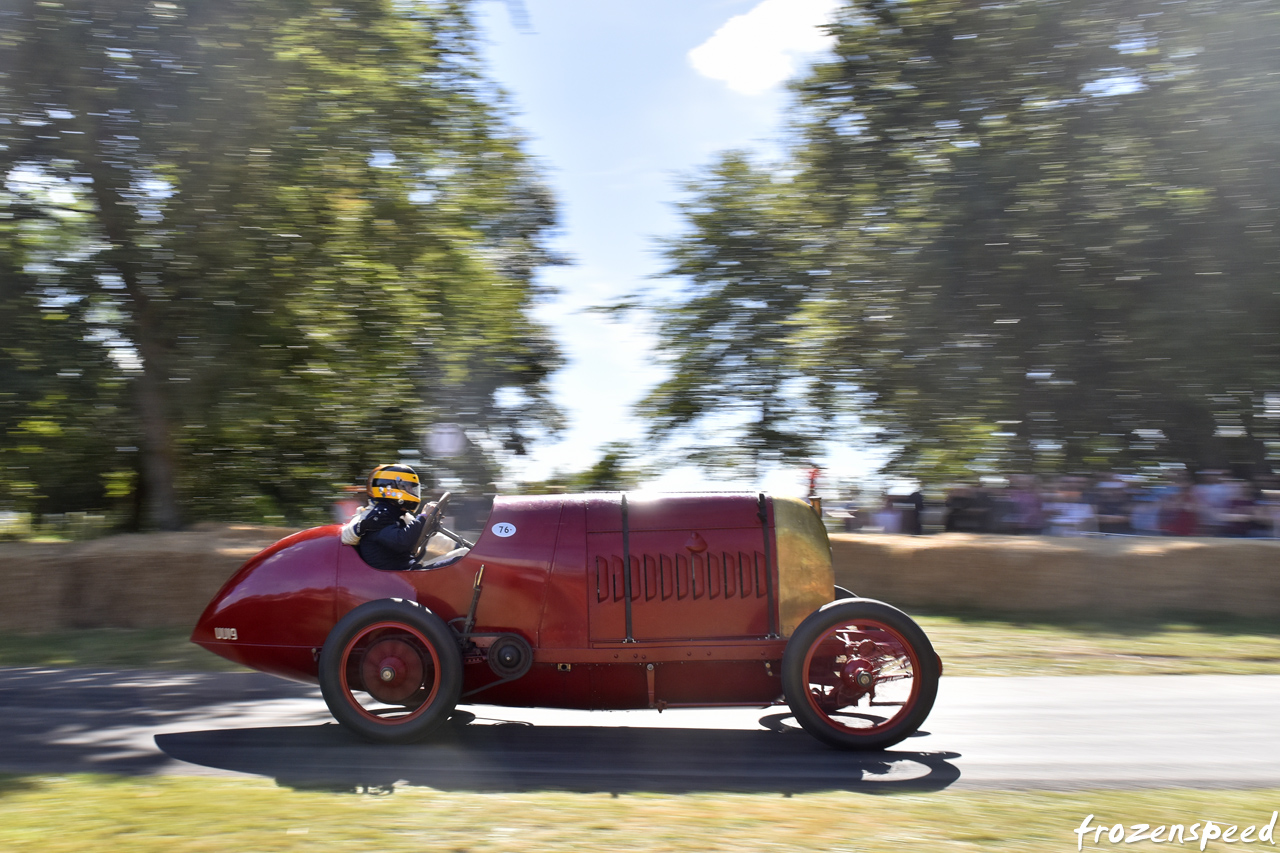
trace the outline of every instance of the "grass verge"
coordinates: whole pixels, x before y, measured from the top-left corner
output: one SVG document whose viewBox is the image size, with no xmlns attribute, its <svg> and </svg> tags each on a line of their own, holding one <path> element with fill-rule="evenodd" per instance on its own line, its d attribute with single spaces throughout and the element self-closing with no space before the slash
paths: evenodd
<svg viewBox="0 0 1280 853">
<path fill-rule="evenodd" d="M 1273 623 L 1248 620 L 1206 621 L 1202 620 L 1058 621 L 1012 621 L 991 616 L 924 616 L 916 616 L 943 659 L 948 676 L 1151 674 L 1280 674 L 1280 628 Z M 139 668 L 186 671 L 235 670 L 241 668 L 188 642 L 186 629 L 96 629 L 30 636 L 0 634 L 0 666 Z"/>
<path fill-rule="evenodd" d="M 154 628 L 150 629 L 91 629 L 69 630 L 36 635 L 0 634 L 0 666 L 80 667 L 118 669 L 151 669 L 175 671 L 245 671 L 242 667 L 207 651 L 189 642 L 190 629 Z"/>
<path fill-rule="evenodd" d="M 1280 674 L 1280 627 L 1273 621 L 1238 619 L 1142 619 L 1101 621 L 1063 620 L 1014 621 L 990 616 L 915 616 L 943 659 L 946 674 L 973 676 L 1042 675 L 1261 674 Z"/>
<path fill-rule="evenodd" d="M 407 787 L 385 796 L 288 790 L 259 780 L 81 777 L 11 777 L 0 780 L 0 850 L 48 853 L 127 850 L 131 853 L 205 853 L 209 851 L 450 851 L 456 853 L 571 851 L 824 851 L 830 853 L 877 851 L 1065 851 L 1077 849 L 1075 829 L 1091 814 L 1095 825 L 1184 825 L 1211 820 L 1220 825 L 1263 826 L 1280 806 L 1280 789 L 1244 791 L 1147 790 L 1058 793 L 947 791 L 924 794 L 869 795 L 838 792 L 784 796 L 776 794 L 611 795 L 548 792 L 512 794 L 454 793 Z M 1084 849 L 1160 849 L 1150 842 L 1109 843 L 1105 831 L 1095 846 L 1091 832 Z M 1198 842 L 1188 841 L 1175 849 L 1200 849 Z M 1230 849 L 1219 840 L 1208 843 L 1209 849 Z"/>
</svg>

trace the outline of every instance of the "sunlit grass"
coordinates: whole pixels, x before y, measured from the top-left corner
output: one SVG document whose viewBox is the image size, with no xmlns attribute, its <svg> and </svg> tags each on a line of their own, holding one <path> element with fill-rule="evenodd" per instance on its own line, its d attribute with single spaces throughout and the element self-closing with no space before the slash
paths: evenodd
<svg viewBox="0 0 1280 853">
<path fill-rule="evenodd" d="M 38 635 L 0 634 L 0 666 L 32 666 L 128 669 L 154 669 L 176 671 L 231 671 L 244 669 L 189 642 L 190 629 L 155 628 L 151 629 L 98 629 L 66 630 Z"/>
<path fill-rule="evenodd" d="M 915 616 L 943 659 L 946 675 L 1021 675 L 1280 674 L 1280 627 L 1273 622 L 1237 619 L 1216 621 L 1160 620 L 1064 621 L 1013 622 L 989 617 Z"/>
<path fill-rule="evenodd" d="M 1075 828 L 1091 813 L 1097 823 L 1189 824 L 1206 819 L 1245 826 L 1265 824 L 1280 803 L 1280 790 L 1226 791 L 1159 790 L 1056 793 L 957 791 L 880 795 L 833 792 L 787 796 L 776 794 L 582 794 L 551 792 L 504 794 L 441 791 L 405 787 L 384 795 L 290 790 L 264 781 L 167 777 L 10 777 L 0 781 L 0 850 L 48 853 L 125 850 L 135 853 L 203 853 L 207 851 L 466 851 L 472 853 L 507 851 L 825 851 L 1063 851 L 1076 849 Z M 1142 849 L 1150 844 L 1109 845 L 1104 838 L 1099 848 Z"/>
<path fill-rule="evenodd" d="M 1280 674 L 1280 625 L 1250 620 L 1184 621 L 1016 622 L 990 617 L 916 616 L 942 657 L 947 675 L 1087 675 L 1110 674 Z M 135 668 L 193 671 L 228 671 L 239 667 L 188 642 L 187 629 L 98 629 L 65 631 L 35 636 L 0 634 L 0 666 L 29 666 Z"/>
</svg>

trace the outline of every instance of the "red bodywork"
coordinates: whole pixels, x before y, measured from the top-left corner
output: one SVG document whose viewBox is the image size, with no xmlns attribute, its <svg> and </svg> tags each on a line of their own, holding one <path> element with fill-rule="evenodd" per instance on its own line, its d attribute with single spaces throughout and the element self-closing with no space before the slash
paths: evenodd
<svg viewBox="0 0 1280 853">
<path fill-rule="evenodd" d="M 479 653 L 465 658 L 463 698 L 488 704 L 606 709 L 773 702 L 781 695 L 779 671 L 786 640 L 777 636 L 777 552 L 771 500 L 765 500 L 766 523 L 762 526 L 756 494 L 664 496 L 653 501 L 631 494 L 627 505 L 633 642 L 626 642 L 623 510 L 619 494 L 499 498 L 477 543 L 459 562 L 437 569 L 394 572 L 376 570 L 362 561 L 355 548 L 340 544 L 338 525 L 316 528 L 288 537 L 250 560 L 232 577 L 206 609 L 193 633 L 192 642 L 254 669 L 304 681 L 316 682 L 318 653 L 336 622 L 360 603 L 396 597 L 419 602 L 447 622 L 467 616 L 478 571 L 485 567 L 474 633 L 517 633 L 533 647 L 535 663 L 525 676 L 501 684 Z"/>
</svg>

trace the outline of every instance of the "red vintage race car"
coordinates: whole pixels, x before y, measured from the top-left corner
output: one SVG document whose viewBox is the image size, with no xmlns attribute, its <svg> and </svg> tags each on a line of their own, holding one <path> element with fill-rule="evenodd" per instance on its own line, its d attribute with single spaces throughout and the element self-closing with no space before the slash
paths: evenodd
<svg viewBox="0 0 1280 853">
<path fill-rule="evenodd" d="M 252 558 L 227 582 L 199 619 L 191 641 L 230 660 L 286 678 L 319 683 L 329 710 L 341 724 L 375 742 L 406 742 L 421 739 L 449 717 L 458 703 L 598 709 L 787 705 L 803 728 L 832 747 L 881 750 L 916 732 L 934 703 L 942 664 L 923 631 L 900 609 L 835 588 L 828 537 L 818 515 L 802 500 L 755 494 L 598 494 L 498 498 L 477 543 L 440 528 L 438 510 L 427 528 L 451 537 L 457 547 L 404 571 L 382 571 L 367 565 L 333 525 L 293 534 Z"/>
</svg>

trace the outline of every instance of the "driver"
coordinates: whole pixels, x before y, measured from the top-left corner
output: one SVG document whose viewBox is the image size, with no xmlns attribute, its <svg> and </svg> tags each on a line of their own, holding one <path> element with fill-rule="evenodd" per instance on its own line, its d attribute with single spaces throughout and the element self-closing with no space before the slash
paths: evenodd
<svg viewBox="0 0 1280 853">
<path fill-rule="evenodd" d="M 410 466 L 399 464 L 377 466 L 369 476 L 367 489 L 371 503 L 342 527 L 342 543 L 355 546 L 362 559 L 374 568 L 391 571 L 411 569 L 414 565 L 413 553 L 423 537 L 425 526 L 438 523 L 436 503 L 428 503 L 423 514 L 412 514 L 421 505 L 421 489 L 419 477 Z"/>
</svg>

